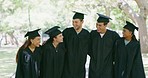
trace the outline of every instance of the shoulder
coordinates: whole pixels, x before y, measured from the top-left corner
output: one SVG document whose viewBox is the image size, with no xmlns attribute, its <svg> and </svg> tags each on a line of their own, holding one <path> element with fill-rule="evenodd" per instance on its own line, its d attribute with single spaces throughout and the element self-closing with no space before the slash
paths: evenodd
<svg viewBox="0 0 148 78">
<path fill-rule="evenodd" d="M 48 40 L 42 45 L 42 49 L 43 49 L 49 46 L 51 42 Z"/>
<path fill-rule="evenodd" d="M 94 34 L 92 33 L 97 33 L 97 30 L 93 30 L 89 33 Z"/>
<path fill-rule="evenodd" d="M 82 30 L 87 33 L 89 33 L 89 31 L 83 28 Z"/>
<path fill-rule="evenodd" d="M 122 43 L 124 40 L 124 38 L 118 38 L 116 41 L 117 44 Z"/>
<path fill-rule="evenodd" d="M 64 37 L 65 36 L 70 35 L 72 33 L 73 33 L 74 28 L 72 27 L 64 29 L 62 33 Z"/>
<path fill-rule="evenodd" d="M 112 36 L 114 40 L 115 39 L 116 40 L 120 38 L 119 34 L 115 31 L 111 30 L 107 30 L 108 34 Z"/>
<path fill-rule="evenodd" d="M 97 35 L 98 34 L 97 30 L 92 30 L 90 33 L 91 37 L 93 35 Z"/>
<path fill-rule="evenodd" d="M 20 47 L 20 49 L 18 50 L 18 54 L 20 57 L 23 53 L 24 49 Z"/>
<path fill-rule="evenodd" d="M 109 33 L 117 35 L 119 34 L 115 31 L 111 30 L 107 30 Z"/>
<path fill-rule="evenodd" d="M 73 27 L 69 27 L 71 28 L 67 28 L 63 30 L 63 32 L 67 32 L 73 30 Z"/>
</svg>

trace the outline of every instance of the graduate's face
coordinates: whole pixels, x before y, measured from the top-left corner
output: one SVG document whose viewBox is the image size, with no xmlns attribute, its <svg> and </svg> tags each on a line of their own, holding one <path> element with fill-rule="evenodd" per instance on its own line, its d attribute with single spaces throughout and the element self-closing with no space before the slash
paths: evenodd
<svg viewBox="0 0 148 78">
<path fill-rule="evenodd" d="M 35 37 L 34 39 L 31 39 L 31 44 L 35 46 L 35 47 L 39 47 L 40 45 L 40 39 L 41 41 L 40 36 L 37 36 L 39 37 Z"/>
<path fill-rule="evenodd" d="M 82 21 L 79 19 L 73 19 L 72 23 L 74 27 L 75 30 L 80 30 L 78 29 L 82 28 L 83 20 Z"/>
<path fill-rule="evenodd" d="M 63 37 L 62 33 L 58 35 L 54 38 L 54 42 L 55 41 L 59 43 L 63 42 Z"/>
<path fill-rule="evenodd" d="M 106 30 L 106 25 L 104 25 L 103 21 L 102 23 L 98 23 L 98 21 L 96 24 L 97 32 L 102 33 Z"/>
<path fill-rule="evenodd" d="M 123 32 L 123 37 L 126 38 L 132 37 L 132 32 L 127 29 L 124 28 L 122 34 Z"/>
</svg>

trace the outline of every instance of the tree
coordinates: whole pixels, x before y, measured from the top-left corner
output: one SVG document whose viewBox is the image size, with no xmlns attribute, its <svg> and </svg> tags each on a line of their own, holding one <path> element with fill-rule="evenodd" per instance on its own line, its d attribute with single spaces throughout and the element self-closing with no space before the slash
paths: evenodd
<svg viewBox="0 0 148 78">
<path fill-rule="evenodd" d="M 140 41 L 142 50 L 142 52 L 148 52 L 148 40 L 147 37 L 148 39 L 147 28 L 146 23 L 148 12 L 148 4 L 147 6 L 148 1 L 146 0 L 135 0 L 136 4 L 137 3 L 139 10 L 139 12 L 134 11 L 132 7 L 124 0 L 119 0 L 118 2 L 118 6 L 122 11 L 123 9 L 123 11 L 135 24 L 139 26 L 140 37 Z"/>
</svg>

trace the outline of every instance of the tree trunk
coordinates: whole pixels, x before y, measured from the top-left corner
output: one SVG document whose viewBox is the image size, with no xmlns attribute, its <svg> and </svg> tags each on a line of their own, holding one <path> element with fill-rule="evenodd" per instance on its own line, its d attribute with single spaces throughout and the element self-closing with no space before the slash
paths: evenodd
<svg viewBox="0 0 148 78">
<path fill-rule="evenodd" d="M 19 45 L 18 41 L 13 34 L 14 33 L 9 33 L 10 38 L 11 36 L 11 41 L 12 45 L 16 44 L 18 46 Z"/>
<path fill-rule="evenodd" d="M 140 19 L 136 19 L 135 21 L 139 27 L 139 31 L 140 41 L 141 47 L 141 51 L 145 53 L 148 52 L 148 37 L 147 32 L 146 28 L 147 30 L 146 25 L 146 20 L 142 19 L 144 18 L 138 18 Z"/>
<path fill-rule="evenodd" d="M 7 35 L 5 32 L 4 36 L 5 40 L 5 44 L 3 45 L 7 45 L 8 44 Z"/>
<path fill-rule="evenodd" d="M 0 48 L 1 46 L 1 45 L 3 37 L 0 39 Z"/>
</svg>

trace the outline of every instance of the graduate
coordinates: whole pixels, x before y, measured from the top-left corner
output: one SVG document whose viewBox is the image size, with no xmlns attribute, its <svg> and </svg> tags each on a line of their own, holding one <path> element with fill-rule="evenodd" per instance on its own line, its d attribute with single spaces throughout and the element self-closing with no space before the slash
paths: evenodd
<svg viewBox="0 0 148 78">
<path fill-rule="evenodd" d="M 40 65 L 41 51 L 40 40 L 40 36 L 38 32 L 41 29 L 38 29 L 33 31 L 27 32 L 28 33 L 24 36 L 27 37 L 28 37 L 28 38 L 24 44 L 22 45 L 18 51 L 17 55 L 16 56 L 17 67 L 16 72 L 15 78 L 39 78 L 40 74 Z"/>
<path fill-rule="evenodd" d="M 63 42 L 63 36 L 61 31 L 57 29 L 59 28 L 59 26 L 55 26 L 45 32 L 45 34 L 48 34 L 50 38 L 49 38 L 43 46 L 42 48 L 43 52 L 41 63 L 41 78 L 62 78 L 63 69 L 64 65 L 64 58 L 66 50 L 64 45 Z"/>
<path fill-rule="evenodd" d="M 134 34 L 134 31 L 135 29 L 138 30 L 138 27 L 137 27 L 131 23 L 127 21 L 126 20 L 126 24 L 123 28 L 123 38 L 122 38 L 118 40 L 117 40 L 115 48 L 116 48 L 116 52 L 115 65 L 115 78 L 146 78 L 145 76 L 143 64 L 142 59 L 140 47 L 140 43 L 139 42 L 136 38 Z"/>
<path fill-rule="evenodd" d="M 84 17 L 84 14 L 79 12 L 74 11 L 75 14 L 74 14 L 72 22 L 73 26 L 74 27 L 68 28 L 67 28 L 63 31 L 64 41 L 66 48 L 67 52 L 65 56 L 65 60 L 64 71 L 63 78 L 85 78 L 85 73 L 86 73 L 85 69 L 85 65 L 88 51 L 89 39 L 89 33 L 86 29 L 82 28 L 82 27 L 84 20 L 83 21 Z"/>
<path fill-rule="evenodd" d="M 90 54 L 90 59 L 89 74 L 89 78 L 114 78 L 113 75 L 113 70 L 114 50 L 113 50 L 115 42 L 119 37 L 119 35 L 114 31 L 110 30 L 106 28 L 111 18 L 107 16 L 100 14 L 98 14 L 99 18 L 97 20 L 96 26 L 97 30 L 92 30 L 90 34 L 91 44 L 91 50 L 89 54 Z"/>
</svg>

